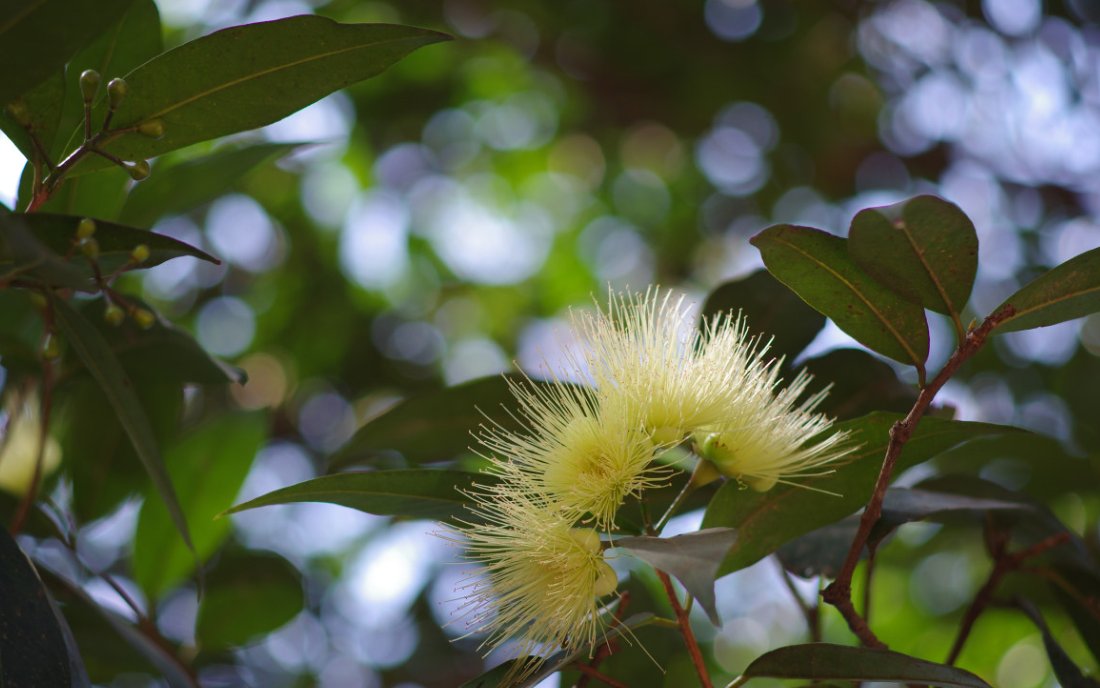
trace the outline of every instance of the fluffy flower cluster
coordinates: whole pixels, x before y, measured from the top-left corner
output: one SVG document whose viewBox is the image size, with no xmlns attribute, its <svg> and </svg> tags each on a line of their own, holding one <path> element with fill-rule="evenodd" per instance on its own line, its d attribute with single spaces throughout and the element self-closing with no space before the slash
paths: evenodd
<svg viewBox="0 0 1100 688">
<path fill-rule="evenodd" d="M 766 358 L 767 346 L 749 336 L 745 319 L 730 313 L 713 319 L 697 334 L 684 299 L 652 289 L 641 295 L 613 295 L 606 309 L 573 317 L 573 323 L 586 347 L 572 361 L 580 377 L 587 373 L 594 385 L 512 383 L 512 391 L 519 403 L 520 430 L 487 425 L 479 437 L 497 480 L 471 494 L 476 503 L 464 532 L 469 558 L 482 564 L 487 574 L 465 586 L 463 608 L 471 633 L 488 633 L 483 648 L 491 649 L 514 637 L 525 655 L 573 647 L 594 647 L 601 631 L 600 602 L 616 590 L 617 579 L 603 557 L 599 532 L 613 533 L 616 513 L 626 500 L 664 482 L 668 471 L 652 460 L 661 452 L 687 441 L 722 473 L 762 492 L 779 483 L 829 472 L 828 464 L 849 452 L 843 433 L 825 434 L 832 421 L 814 410 L 824 398 L 824 390 L 801 401 L 811 377 L 801 373 L 786 387 L 780 387 L 779 361 Z M 525 663 L 521 672 L 530 672 L 537 664 Z"/>
</svg>

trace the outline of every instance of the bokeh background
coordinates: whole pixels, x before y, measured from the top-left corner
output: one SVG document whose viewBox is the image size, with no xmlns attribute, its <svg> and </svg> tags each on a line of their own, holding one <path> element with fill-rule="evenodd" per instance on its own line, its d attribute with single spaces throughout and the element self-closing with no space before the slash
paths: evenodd
<svg viewBox="0 0 1100 688">
<path fill-rule="evenodd" d="M 882 1 L 445 0 L 441 1 L 160 0 L 168 46 L 229 25 L 313 12 L 344 21 L 401 22 L 449 32 L 456 40 L 420 50 L 382 75 L 241 139 L 310 144 L 244 175 L 229 194 L 196 211 L 160 220 L 154 229 L 203 247 L 226 260 L 220 268 L 184 258 L 149 271 L 131 286 L 214 353 L 248 370 L 250 384 L 228 390 L 226 404 L 270 413 L 272 429 L 237 501 L 326 472 L 326 460 L 364 423 L 408 395 L 518 368 L 540 377 L 558 369 L 570 338 L 567 308 L 585 307 L 607 290 L 661 284 L 702 301 L 710 289 L 761 267 L 748 238 L 771 223 L 798 223 L 844 234 L 856 210 L 931 192 L 955 202 L 974 220 L 981 240 L 980 271 L 971 307 L 978 318 L 1038 271 L 1100 245 L 1100 7 L 1090 0 Z M 302 609 L 288 624 L 241 647 L 197 662 L 208 686 L 451 687 L 483 670 L 477 644 L 452 617 L 456 585 L 469 571 L 432 522 L 390 520 L 332 506 L 301 503 L 235 515 L 229 551 L 270 551 L 288 560 L 303 578 Z M 1069 454 L 1100 452 L 1100 318 L 1000 337 L 943 395 L 964 419 L 1018 424 L 1054 437 Z M 875 623 L 891 646 L 941 656 L 951 641 L 955 622 L 988 570 L 977 533 L 942 532 L 939 525 L 909 525 L 882 556 Z M 719 581 L 718 603 L 725 625 L 704 635 L 721 667 L 732 676 L 764 650 L 806 639 L 805 622 L 771 559 Z M 1002 688 L 1053 686 L 1038 633 L 1019 615 L 994 610 L 976 632 L 963 662 Z M 125 562 L 141 501 L 128 495 L 80 532 L 85 559 L 127 581 Z M 1095 533 L 1095 493 L 1049 479 L 1045 497 L 1064 521 L 1081 534 Z M 184 646 L 194 641 L 195 588 L 189 583 L 158 605 L 161 632 Z M 1011 487 L 1036 487 L 1041 470 L 1006 459 L 984 474 Z M 23 160 L 0 136 L 0 201 L 13 200 Z M 109 686 L 156 685 L 151 673 L 119 660 Z M 86 591 L 124 616 L 130 612 L 109 587 L 93 580 Z M 952 343 L 948 323 L 934 322 L 933 361 L 943 361 Z M 830 325 L 810 351 L 857 345 Z M 826 636 L 845 640 L 842 622 L 826 611 Z M 673 528 L 694 529 L 701 516 L 688 513 Z M 1087 667 L 1090 659 L 1072 639 L 1066 646 Z M 187 149 L 154 164 L 165 164 L 197 155 Z M 817 590 L 812 580 L 798 582 L 806 596 Z"/>
</svg>

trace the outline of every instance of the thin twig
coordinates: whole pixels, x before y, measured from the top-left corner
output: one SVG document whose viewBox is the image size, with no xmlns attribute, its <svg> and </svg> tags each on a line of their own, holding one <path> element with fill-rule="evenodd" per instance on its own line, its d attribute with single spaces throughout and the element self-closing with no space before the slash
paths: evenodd
<svg viewBox="0 0 1100 688">
<path fill-rule="evenodd" d="M 598 647 L 593 658 L 586 666 L 593 671 L 597 671 L 601 662 L 615 652 L 620 647 L 616 640 L 608 639 Z M 620 624 L 630 600 L 630 591 L 624 591 L 619 597 L 619 602 L 612 619 L 610 629 L 614 629 Z M 586 673 L 575 683 L 575 688 L 585 688 L 592 677 L 603 681 L 602 676 Z M 583 674 L 585 670 L 579 667 L 583 663 L 578 662 L 578 668 Z"/>
<path fill-rule="evenodd" d="M 872 528 L 881 516 L 882 503 L 896 463 L 904 446 L 910 438 L 940 389 L 957 371 L 962 364 L 980 350 L 992 330 L 1015 313 L 1015 309 L 1009 304 L 989 316 L 976 328 L 967 333 L 957 349 L 934 379 L 922 387 L 917 399 L 906 417 L 892 425 L 890 432 L 890 439 L 875 487 L 861 517 L 859 528 L 852 542 L 843 566 L 834 582 L 823 591 L 822 598 L 839 610 L 852 630 L 866 647 L 886 648 L 855 609 L 851 599 L 851 579 Z"/>
<path fill-rule="evenodd" d="M 653 529 L 659 533 L 688 497 L 696 488 L 695 478 L 705 463 L 702 459 L 698 459 L 696 464 L 690 475 L 688 480 L 668 508 L 660 518 Z"/>
<path fill-rule="evenodd" d="M 819 607 L 815 604 L 811 606 L 802 596 L 799 592 L 790 573 L 786 569 L 776 556 L 775 561 L 779 569 L 780 576 L 806 621 L 809 634 L 812 642 L 820 642 L 820 630 L 818 622 L 819 616 Z"/>
<path fill-rule="evenodd" d="M 668 574 L 656 568 L 656 572 L 664 587 L 677 619 L 680 630 L 703 688 L 713 688 L 701 651 L 690 624 L 690 620 L 686 611 L 679 601 L 674 587 Z"/>
<path fill-rule="evenodd" d="M 598 680 L 613 688 L 628 688 L 627 685 L 602 673 L 596 669 L 588 665 L 580 664 L 576 667 L 583 675 L 581 681 L 591 678 Z M 582 685 L 579 681 L 576 685 L 580 686 Z"/>
</svg>

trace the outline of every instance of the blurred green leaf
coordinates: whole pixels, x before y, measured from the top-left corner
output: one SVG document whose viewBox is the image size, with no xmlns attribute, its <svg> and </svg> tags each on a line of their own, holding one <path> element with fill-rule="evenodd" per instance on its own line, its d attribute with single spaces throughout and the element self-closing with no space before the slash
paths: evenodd
<svg viewBox="0 0 1100 688">
<path fill-rule="evenodd" d="M 194 550 L 201 564 L 211 556 L 229 533 L 231 524 L 227 520 L 216 518 L 235 498 L 266 435 L 266 422 L 262 414 L 222 414 L 184 436 L 165 450 L 165 462 L 190 527 Z M 157 599 L 192 572 L 196 557 L 174 537 L 172 520 L 163 503 L 150 493 L 142 505 L 134 537 L 133 570 L 135 579 L 151 599 Z"/>
<path fill-rule="evenodd" d="M 712 622 L 717 626 L 721 625 L 715 604 L 714 583 L 718 569 L 737 538 L 737 532 L 730 528 L 711 528 L 668 538 L 642 536 L 617 538 L 613 545 L 626 549 L 652 566 L 676 577 L 703 608 Z"/>
<path fill-rule="evenodd" d="M 843 519 L 812 531 L 787 542 L 777 549 L 775 553 L 783 567 L 792 574 L 808 579 L 817 576 L 833 578 L 842 567 L 847 555 L 848 550 L 858 530 L 860 519 L 858 515 L 852 515 Z M 862 558 L 866 556 L 866 549 L 860 553 Z"/>
<path fill-rule="evenodd" d="M 864 209 L 853 218 L 849 234 L 848 246 L 851 256 L 860 267 L 877 280 L 897 293 L 932 310 L 949 315 L 959 316 L 968 301 L 977 271 L 978 251 L 978 237 L 972 222 L 956 205 L 934 196 L 923 195 L 889 207 Z"/>
<path fill-rule="evenodd" d="M 64 635 L 52 608 L 48 595 L 35 568 L 5 528 L 0 528 L 0 685 L 9 688 L 44 686 L 70 686 L 73 679 Z"/>
<path fill-rule="evenodd" d="M 869 546 L 874 547 L 899 526 L 906 523 L 940 518 L 944 515 L 961 512 L 975 512 L 982 514 L 990 511 L 1005 510 L 1028 510 L 1031 506 L 1018 502 L 976 497 L 919 489 L 889 488 L 884 497 L 880 519 L 876 523 L 868 537 Z"/>
<path fill-rule="evenodd" d="M 53 251 L 30 230 L 25 215 L 12 213 L 0 215 L 0 275 L 11 278 L 29 279 L 49 286 L 70 288 L 85 291 L 93 291 L 89 277 L 75 265 L 70 263 Z"/>
<path fill-rule="evenodd" d="M 702 308 L 700 326 L 716 316 L 729 312 L 740 312 L 746 317 L 751 333 L 762 338 L 764 342 L 771 340 L 769 354 L 776 357 L 784 356 L 788 366 L 817 335 L 825 323 L 825 317 L 805 304 L 801 299 L 766 271 L 760 270 L 745 278 L 724 283 L 709 294 Z"/>
<path fill-rule="evenodd" d="M 1040 631 L 1051 666 L 1061 688 L 1100 688 L 1100 683 L 1084 674 L 1054 637 L 1038 609 L 1029 600 L 1017 599 L 1016 606 L 1028 616 Z"/>
<path fill-rule="evenodd" d="M 1079 255 L 1041 275 L 1008 298 L 999 308 L 1011 305 L 1015 310 L 1014 314 L 995 328 L 994 332 L 1008 332 L 1043 327 L 1078 318 L 1100 310 L 1100 247 Z"/>
<path fill-rule="evenodd" d="M 814 387 L 830 385 L 829 393 L 816 410 L 838 419 L 850 419 L 876 411 L 908 412 L 916 399 L 915 387 L 901 381 L 890 365 L 864 351 L 856 349 L 835 349 L 821 356 L 804 361 L 803 368 L 815 378 Z"/>
<path fill-rule="evenodd" d="M 818 643 L 783 647 L 769 652 L 756 659 L 743 673 L 744 677 L 847 680 L 856 681 L 886 681 L 957 688 L 991 688 L 986 682 L 968 671 L 927 661 L 892 651 Z"/>
<path fill-rule="evenodd" d="M 719 571 L 723 575 L 743 568 L 768 555 L 793 538 L 839 520 L 863 506 L 869 497 L 877 478 L 889 439 L 889 429 L 900 416 L 884 413 L 873 413 L 861 418 L 836 424 L 836 431 L 851 431 L 851 442 L 860 448 L 839 462 L 833 473 L 817 478 L 802 480 L 796 485 L 780 484 L 764 493 L 747 490 L 734 481 L 725 482 L 708 506 L 702 527 L 733 527 L 740 535 Z M 981 423 L 954 421 L 925 417 L 906 444 L 896 464 L 895 475 L 965 441 L 981 436 L 1017 431 L 1010 427 Z"/>
<path fill-rule="evenodd" d="M 491 476 L 457 471 L 420 469 L 422 470 L 396 470 L 344 473 L 324 476 L 280 489 L 231 508 L 225 513 L 232 513 L 264 506 L 300 502 L 320 502 L 336 504 L 379 515 L 391 515 L 445 521 L 460 519 L 469 520 L 472 516 L 465 507 L 474 502 L 466 493 L 477 485 L 489 485 L 497 480 Z"/>
<path fill-rule="evenodd" d="M 125 76 L 130 90 L 118 109 L 111 125 L 118 132 L 105 139 L 104 148 L 126 161 L 149 158 L 195 143 L 263 126 L 283 118 L 333 92 L 376 75 L 417 48 L 448 39 L 445 34 L 411 27 L 381 24 L 340 24 L 320 16 L 306 15 L 224 29 L 185 44 L 152 59 Z M 122 130 L 155 120 L 163 122 L 165 133 L 160 139 Z M 109 164 L 96 160 L 79 165 L 86 171 Z M 97 121 L 105 113 L 105 104 L 96 108 Z"/>
<path fill-rule="evenodd" d="M 0 74 L 0 106 L 11 101 L 55 73 L 59 72 L 72 55 L 114 23 L 128 7 L 133 0 L 39 0 L 32 2 L 21 0 L 4 0 L 0 5 L 0 64 L 7 66 Z"/>
<path fill-rule="evenodd" d="M 149 227 L 162 217 L 188 211 L 224 194 L 253 168 L 286 155 L 302 145 L 294 143 L 262 143 L 239 148 L 219 150 L 202 157 L 172 164 L 159 163 L 150 177 L 135 186 L 128 196 L 120 214 L 120 221 L 134 226 Z"/>
<path fill-rule="evenodd" d="M 304 603 L 301 575 L 295 567 L 282 557 L 274 554 L 255 552 L 237 552 L 221 559 L 206 579 L 206 588 L 199 607 L 196 625 L 196 637 L 201 648 L 206 651 L 226 649 L 243 645 L 256 636 L 273 631 L 288 622 L 302 610 Z"/>
<path fill-rule="evenodd" d="M 789 225 L 775 225 L 751 238 L 751 243 L 758 248 L 769 271 L 801 297 L 807 304 L 833 320 L 843 330 L 870 349 L 901 362 L 923 369 L 929 346 L 927 325 L 922 307 L 903 299 L 880 284 L 857 266 L 848 253 L 847 240 L 816 229 Z"/>
<path fill-rule="evenodd" d="M 399 403 L 361 428 L 332 459 L 332 466 L 337 468 L 365 463 L 383 451 L 399 451 L 411 465 L 444 461 L 467 452 L 475 441 L 472 434 L 490 418 L 504 428 L 513 429 L 519 426 L 512 415 L 520 408 L 509 387 L 509 379 L 537 386 L 551 384 L 537 381 L 528 381 L 520 376 L 498 376 L 474 380 L 449 388 L 412 397 Z"/>
<path fill-rule="evenodd" d="M 91 375 L 100 386 L 130 439 L 156 490 L 169 511 L 173 523 L 189 549 L 193 550 L 186 520 L 169 477 L 148 418 L 136 394 L 132 383 L 106 341 L 96 329 L 65 301 L 50 294 L 50 301 L 58 328 Z"/>
<path fill-rule="evenodd" d="M 1050 588 L 1077 630 L 1080 636 L 1096 661 L 1100 662 L 1100 574 L 1080 567 L 1060 567 L 1058 578 L 1051 581 Z"/>
</svg>

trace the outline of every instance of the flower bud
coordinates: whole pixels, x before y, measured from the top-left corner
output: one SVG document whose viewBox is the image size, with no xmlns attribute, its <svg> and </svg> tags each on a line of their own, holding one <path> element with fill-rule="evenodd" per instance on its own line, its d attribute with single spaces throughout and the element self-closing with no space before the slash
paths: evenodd
<svg viewBox="0 0 1100 688">
<path fill-rule="evenodd" d="M 41 352 L 42 358 L 46 360 L 56 360 L 60 355 L 60 346 L 59 339 L 52 333 L 47 333 L 43 342 Z"/>
<path fill-rule="evenodd" d="M 109 82 L 107 87 L 108 95 L 108 102 L 110 110 L 115 110 L 119 105 L 128 92 L 128 84 L 121 78 L 114 78 Z"/>
<path fill-rule="evenodd" d="M 140 160 L 126 164 L 125 169 L 133 180 L 140 181 L 148 177 L 150 173 L 150 168 L 149 163 L 145 160 Z"/>
<path fill-rule="evenodd" d="M 145 244 L 140 244 L 135 246 L 130 255 L 131 261 L 137 264 L 143 263 L 150 258 L 150 248 Z"/>
<path fill-rule="evenodd" d="M 78 243 L 78 247 L 83 254 L 87 257 L 94 260 L 99 257 L 99 246 L 97 241 L 93 238 L 89 237 L 90 238 L 81 239 Z"/>
<path fill-rule="evenodd" d="M 145 329 L 150 329 L 156 323 L 156 316 L 149 310 L 142 308 L 138 308 L 132 314 L 133 318 L 140 328 Z"/>
<path fill-rule="evenodd" d="M 96 226 L 94 220 L 87 218 L 82 218 L 77 225 L 76 235 L 77 239 L 81 240 L 90 239 L 95 234 Z"/>
<path fill-rule="evenodd" d="M 158 139 L 164 136 L 165 128 L 163 120 L 159 119 L 154 119 L 140 123 L 136 130 L 143 135 L 151 138 Z"/>
<path fill-rule="evenodd" d="M 107 323 L 113 326 L 119 326 L 125 318 L 125 313 L 123 309 L 114 303 L 109 303 L 106 308 L 104 314 L 104 318 Z"/>
<path fill-rule="evenodd" d="M 93 100 L 97 92 L 101 82 L 101 77 L 98 71 L 87 69 L 82 72 L 79 79 L 79 85 L 84 103 L 89 103 Z"/>
</svg>

